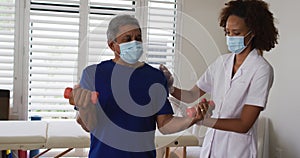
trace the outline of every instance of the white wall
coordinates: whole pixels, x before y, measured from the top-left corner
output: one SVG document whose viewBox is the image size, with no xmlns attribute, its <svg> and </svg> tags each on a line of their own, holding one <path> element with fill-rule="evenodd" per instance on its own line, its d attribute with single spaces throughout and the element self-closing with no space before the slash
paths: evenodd
<svg viewBox="0 0 300 158">
<path fill-rule="evenodd" d="M 300 24 L 299 20 L 300 10 L 300 1 L 290 0 L 283 1 L 279 0 L 268 0 L 271 9 L 277 19 L 278 26 L 280 37 L 278 46 L 271 53 L 266 55 L 266 57 L 274 67 L 275 71 L 275 80 L 273 88 L 271 92 L 268 107 L 264 115 L 265 115 L 271 118 L 271 144 L 270 148 L 274 158 L 277 153 L 276 148 L 280 148 L 283 150 L 282 155 L 283 158 L 300 158 L 300 137 L 299 133 L 300 129 L 300 116 L 299 95 L 300 83 L 299 85 L 300 77 L 300 61 L 299 63 L 300 55 L 299 51 L 300 37 Z"/>
<path fill-rule="evenodd" d="M 182 50 L 181 54 L 177 58 L 177 62 L 176 66 L 178 66 L 176 74 L 177 80 L 176 84 L 182 87 L 187 88 L 191 88 L 195 83 L 198 78 L 204 71 L 210 63 L 214 61 L 221 53 L 224 53 L 224 50 L 227 51 L 225 41 L 224 33 L 223 29 L 219 27 L 218 20 L 220 9 L 224 4 L 224 2 L 217 0 L 185 0 L 183 4 L 182 21 L 182 31 L 180 35 L 183 37 L 182 44 Z"/>
<path fill-rule="evenodd" d="M 300 158 L 300 133 L 299 135 L 300 127 L 300 104 L 298 100 L 300 85 L 300 52 L 298 47 L 300 44 L 300 24 L 299 20 L 300 10 L 300 1 L 294 0 L 266 0 L 270 5 L 270 10 L 273 12 L 280 35 L 279 44 L 270 53 L 266 53 L 265 56 L 269 62 L 273 65 L 275 72 L 275 80 L 271 91 L 267 108 L 262 114 L 270 118 L 270 158 L 280 158 L 280 153 L 282 158 Z M 185 88 L 191 88 L 197 79 L 203 72 L 206 68 L 208 64 L 220 54 L 227 51 L 225 43 L 223 30 L 218 26 L 218 16 L 222 7 L 227 0 L 185 0 L 183 8 L 183 22 L 182 37 L 184 38 L 182 48 L 182 53 L 178 59 L 179 71 L 177 72 L 178 80 L 175 84 L 179 84 Z M 206 29 L 211 37 L 217 46 L 213 45 L 211 40 L 204 31 Z"/>
</svg>

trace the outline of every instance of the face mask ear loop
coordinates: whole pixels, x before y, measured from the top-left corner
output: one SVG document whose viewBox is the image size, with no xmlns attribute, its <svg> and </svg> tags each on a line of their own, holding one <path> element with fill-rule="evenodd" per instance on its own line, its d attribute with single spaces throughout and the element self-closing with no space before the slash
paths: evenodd
<svg viewBox="0 0 300 158">
<path fill-rule="evenodd" d="M 245 46 L 248 47 L 248 46 L 252 40 L 254 36 L 252 36 L 249 40 Z M 246 34 L 248 35 L 244 36 L 246 37 L 253 31 L 248 31 L 250 32 Z"/>
<path fill-rule="evenodd" d="M 119 46 L 119 42 L 118 44 L 116 40 L 113 40 L 112 42 Z M 120 58 L 120 53 L 116 53 L 118 52 L 116 51 L 113 52 L 118 55 Z"/>
<path fill-rule="evenodd" d="M 250 31 L 243 37 L 247 37 L 252 31 Z"/>
</svg>

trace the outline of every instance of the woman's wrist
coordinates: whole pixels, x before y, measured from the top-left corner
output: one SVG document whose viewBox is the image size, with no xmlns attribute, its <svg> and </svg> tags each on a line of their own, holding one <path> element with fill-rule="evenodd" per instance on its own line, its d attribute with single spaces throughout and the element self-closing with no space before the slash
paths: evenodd
<svg viewBox="0 0 300 158">
<path fill-rule="evenodd" d="M 204 125 L 204 126 L 213 128 L 217 121 L 217 119 L 211 118 L 204 118 L 202 121 L 202 125 Z"/>
</svg>

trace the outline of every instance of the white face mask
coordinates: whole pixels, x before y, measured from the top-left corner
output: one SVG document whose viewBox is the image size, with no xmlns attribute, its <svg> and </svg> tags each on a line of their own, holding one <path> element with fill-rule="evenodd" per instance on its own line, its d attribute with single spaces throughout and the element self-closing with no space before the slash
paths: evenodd
<svg viewBox="0 0 300 158">
<path fill-rule="evenodd" d="M 132 64 L 136 63 L 140 58 L 143 53 L 143 47 L 142 42 L 136 41 L 134 41 L 136 40 L 128 42 L 119 44 L 120 48 L 120 58 L 127 63 Z"/>
<path fill-rule="evenodd" d="M 226 37 L 228 49 L 229 51 L 235 54 L 240 54 L 248 45 L 252 39 L 252 37 L 248 42 L 246 46 L 244 43 L 245 36 L 246 37 L 252 32 L 250 31 L 244 36 L 229 36 L 227 35 Z"/>
</svg>

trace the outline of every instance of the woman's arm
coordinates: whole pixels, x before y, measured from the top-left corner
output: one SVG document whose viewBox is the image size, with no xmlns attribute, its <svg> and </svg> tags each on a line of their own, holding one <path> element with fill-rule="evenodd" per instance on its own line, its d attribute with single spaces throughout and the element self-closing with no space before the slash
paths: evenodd
<svg viewBox="0 0 300 158">
<path fill-rule="evenodd" d="M 174 79 L 170 71 L 165 66 L 161 64 L 159 68 L 163 73 L 165 77 L 167 80 L 167 84 L 169 91 L 170 94 L 177 99 L 186 103 L 192 103 L 206 93 L 198 87 L 196 84 L 192 89 L 188 90 L 179 89 L 179 88 L 173 86 Z"/>
<path fill-rule="evenodd" d="M 186 103 L 192 103 L 205 94 L 205 92 L 200 89 L 196 84 L 192 89 L 188 90 L 185 90 L 174 87 L 174 89 L 173 93 L 170 94 L 177 99 Z"/>
<path fill-rule="evenodd" d="M 241 133 L 247 133 L 249 130 L 253 125 L 257 119 L 260 113 L 263 109 L 262 107 L 251 105 L 245 105 L 242 110 L 242 112 L 240 118 L 228 119 L 223 119 L 205 118 L 203 121 L 203 125 L 207 126 L 208 127 L 212 127 L 212 128 L 221 130 L 230 131 Z"/>
</svg>

